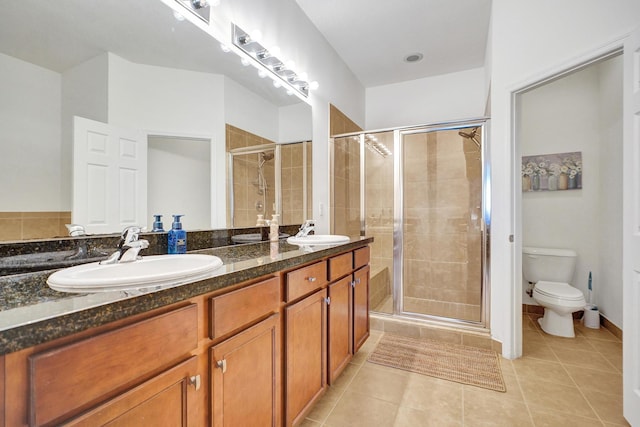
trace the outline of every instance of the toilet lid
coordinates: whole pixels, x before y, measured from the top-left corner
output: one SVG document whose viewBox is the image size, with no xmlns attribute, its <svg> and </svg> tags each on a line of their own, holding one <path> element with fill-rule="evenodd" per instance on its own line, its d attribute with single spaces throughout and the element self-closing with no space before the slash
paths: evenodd
<svg viewBox="0 0 640 427">
<path fill-rule="evenodd" d="M 535 290 L 541 294 L 546 296 L 564 299 L 566 300 L 577 301 L 584 299 L 584 297 L 581 291 L 573 287 L 567 283 L 542 281 L 538 281 L 535 286 Z"/>
</svg>

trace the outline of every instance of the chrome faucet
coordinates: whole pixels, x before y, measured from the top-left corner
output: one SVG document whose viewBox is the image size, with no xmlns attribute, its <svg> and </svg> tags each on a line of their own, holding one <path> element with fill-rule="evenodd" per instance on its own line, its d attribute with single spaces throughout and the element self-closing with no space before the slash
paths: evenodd
<svg viewBox="0 0 640 427">
<path fill-rule="evenodd" d="M 118 246 L 118 250 L 111 254 L 106 260 L 100 261 L 100 264 L 112 264 L 130 262 L 135 261 L 142 258 L 138 254 L 143 249 L 148 248 L 149 242 L 143 239 L 139 240 L 139 233 L 142 232 L 142 228 L 138 226 L 129 226 L 124 229 L 121 236 Z"/>
<path fill-rule="evenodd" d="M 310 232 L 314 230 L 315 225 L 315 221 L 313 220 L 306 220 L 301 226 L 298 232 L 295 236 L 296 237 L 302 237 L 307 236 Z"/>
</svg>

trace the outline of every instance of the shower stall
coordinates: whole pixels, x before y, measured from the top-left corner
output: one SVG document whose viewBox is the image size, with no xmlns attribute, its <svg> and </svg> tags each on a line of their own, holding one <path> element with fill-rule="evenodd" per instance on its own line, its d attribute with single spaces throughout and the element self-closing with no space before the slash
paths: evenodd
<svg viewBox="0 0 640 427">
<path fill-rule="evenodd" d="M 332 232 L 339 234 L 374 236 L 371 248 L 370 308 L 372 312 L 387 316 L 481 328 L 488 326 L 487 288 L 488 278 L 488 237 L 490 221 L 489 172 L 485 162 L 487 151 L 484 143 L 487 123 L 483 119 L 470 121 L 342 135 L 332 139 Z"/>
<path fill-rule="evenodd" d="M 263 215 L 263 219 L 271 219 L 273 214 L 280 214 L 281 224 L 300 224 L 309 218 L 311 202 L 311 141 L 283 144 L 263 144 L 228 150 L 228 214 L 227 223 L 232 227 L 255 227 L 257 215 Z"/>
</svg>

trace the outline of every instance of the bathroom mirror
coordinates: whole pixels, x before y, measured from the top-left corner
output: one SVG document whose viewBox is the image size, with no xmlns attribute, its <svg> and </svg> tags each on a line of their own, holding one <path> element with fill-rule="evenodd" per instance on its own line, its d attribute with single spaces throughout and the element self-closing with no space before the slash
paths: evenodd
<svg viewBox="0 0 640 427">
<path fill-rule="evenodd" d="M 160 0 L 140 0 L 133 2 L 106 0 L 96 3 L 79 0 L 56 2 L 23 0 L 4 4 L 0 19 L 0 129 L 3 153 L 0 159 L 0 240 L 17 240 L 44 236 L 16 235 L 15 230 L 45 228 L 50 237 L 64 235 L 62 231 L 51 235 L 51 229 L 70 220 L 64 215 L 72 210 L 72 185 L 73 115 L 141 131 L 146 136 L 210 141 L 210 180 L 212 199 L 209 204 L 213 207 L 223 205 L 227 186 L 226 175 L 225 124 L 229 124 L 277 143 L 303 141 L 311 138 L 311 107 L 259 77 L 255 68 L 242 66 L 238 56 L 223 52 L 218 41 L 189 21 L 176 19 L 172 9 Z M 200 224 L 190 227 L 185 217 L 185 229 L 226 228 L 226 214 L 222 211 L 208 228 Z M 162 199 L 166 225 L 170 222 L 169 213 L 182 213 L 180 207 L 166 207 L 167 199 Z M 149 221 L 153 213 L 149 207 L 147 215 Z"/>
</svg>

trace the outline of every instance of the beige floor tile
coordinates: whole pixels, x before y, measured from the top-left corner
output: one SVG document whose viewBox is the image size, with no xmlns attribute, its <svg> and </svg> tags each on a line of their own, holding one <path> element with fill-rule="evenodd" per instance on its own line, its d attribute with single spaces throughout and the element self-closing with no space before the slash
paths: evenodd
<svg viewBox="0 0 640 427">
<path fill-rule="evenodd" d="M 530 358 L 521 358 L 513 361 L 514 369 L 518 378 L 548 381 L 566 385 L 571 384 L 572 379 L 560 362 L 553 362 Z"/>
<path fill-rule="evenodd" d="M 515 375 L 515 370 L 513 366 L 513 361 L 508 359 L 502 358 L 501 356 L 500 361 L 500 365 L 503 375 Z"/>
<path fill-rule="evenodd" d="M 401 401 L 408 383 L 408 374 L 404 371 L 377 365 L 370 363 L 366 363 L 358 372 L 349 386 L 349 391 L 354 392 L 398 404 Z"/>
<path fill-rule="evenodd" d="M 398 405 L 371 397 L 347 391 L 340 400 L 325 422 L 324 426 L 333 427 L 369 427 L 373 426 L 380 427 L 393 426 L 398 409 Z"/>
<path fill-rule="evenodd" d="M 546 381 L 536 379 L 522 378 L 520 382 L 525 401 L 531 409 L 542 410 L 546 409 L 591 418 L 597 418 L 589 404 L 575 385 L 568 386 Z"/>
<path fill-rule="evenodd" d="M 538 342 L 525 341 L 523 344 L 523 357 L 540 359 L 550 361 L 559 361 L 555 354 L 552 350 L 544 341 Z"/>
<path fill-rule="evenodd" d="M 532 410 L 531 413 L 534 423 L 536 427 L 556 427 L 560 426 L 565 427 L 592 427 L 603 426 L 602 422 L 596 418 L 588 418 L 556 412 L 546 411 Z"/>
<path fill-rule="evenodd" d="M 580 323 L 576 323 L 575 326 L 576 333 L 577 335 L 586 337 L 590 339 L 594 339 L 603 340 L 607 341 L 620 342 L 620 339 L 618 338 L 605 328 L 593 329 L 586 327 Z"/>
<path fill-rule="evenodd" d="M 580 389 L 597 391 L 609 394 L 622 396 L 622 375 L 604 371 L 596 370 L 570 365 L 565 365 L 565 368 Z"/>
<path fill-rule="evenodd" d="M 455 417 L 451 418 L 449 413 L 443 412 L 437 412 L 425 411 L 401 406 L 398 410 L 395 421 L 394 427 L 425 427 L 462 426 L 462 416 Z"/>
<path fill-rule="evenodd" d="M 516 375 L 502 375 L 505 382 L 506 392 L 504 393 L 479 387 L 468 385 L 464 385 L 464 395 L 465 397 L 472 394 L 484 394 L 493 397 L 506 399 L 510 399 L 523 402 L 524 400 Z"/>
<path fill-rule="evenodd" d="M 411 374 L 407 379 L 406 387 L 402 398 L 400 402 L 400 406 L 419 410 L 430 411 L 444 415 L 448 418 L 462 420 L 462 410 L 463 386 L 457 383 L 419 374 Z"/>
<path fill-rule="evenodd" d="M 608 394 L 603 393 L 591 390 L 584 390 L 584 393 L 587 399 L 594 409 L 597 414 L 602 420 L 607 422 L 618 423 L 618 424 L 626 422 L 623 416 L 623 401 L 621 396 Z"/>
<path fill-rule="evenodd" d="M 523 343 L 541 342 L 546 344 L 543 333 L 538 330 L 534 329 L 523 329 Z"/>
<path fill-rule="evenodd" d="M 324 422 L 337 403 L 345 392 L 344 388 L 329 387 L 327 391 L 322 398 L 319 399 L 311 411 L 307 414 L 306 418 L 320 422 Z"/>
<path fill-rule="evenodd" d="M 319 427 L 323 425 L 320 423 L 309 419 L 305 419 L 297 426 L 300 427 Z"/>
<path fill-rule="evenodd" d="M 465 393 L 464 404 L 464 426 L 503 426 L 507 427 L 526 426 L 534 426 L 525 403 L 514 400 L 497 397 L 481 393 L 475 393 L 469 394 Z"/>
<path fill-rule="evenodd" d="M 362 365 L 360 365 L 349 363 L 341 374 L 331 386 L 331 388 L 344 390 L 352 381 L 356 374 L 361 369 Z"/>
<path fill-rule="evenodd" d="M 606 358 L 599 353 L 595 351 L 569 350 L 555 348 L 557 349 L 552 349 L 560 362 L 564 364 L 573 365 L 592 369 L 617 373 L 618 371 Z"/>
<path fill-rule="evenodd" d="M 591 340 L 588 339 L 582 336 L 577 336 L 574 338 L 567 338 L 548 335 L 544 336 L 545 341 L 552 349 L 571 350 L 594 351 L 594 348 L 591 344 Z"/>
</svg>

